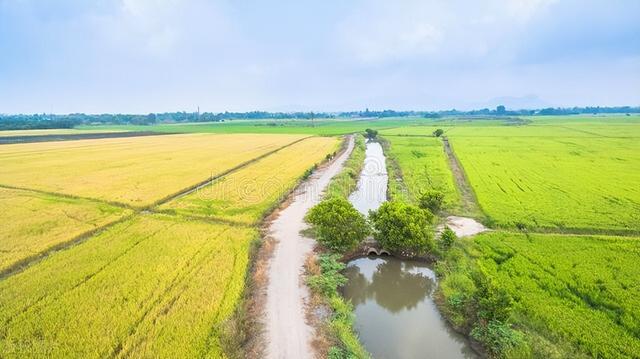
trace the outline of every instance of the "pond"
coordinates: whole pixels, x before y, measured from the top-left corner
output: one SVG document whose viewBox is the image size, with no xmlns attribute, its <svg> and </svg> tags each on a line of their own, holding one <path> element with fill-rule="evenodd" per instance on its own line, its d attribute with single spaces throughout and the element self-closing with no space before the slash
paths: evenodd
<svg viewBox="0 0 640 359">
<path fill-rule="evenodd" d="M 365 348 L 376 358 L 478 358 L 465 337 L 454 331 L 440 314 L 433 298 L 437 283 L 435 274 L 426 263 L 408 260 L 401 260 L 391 257 L 366 257 L 353 260 L 349 262 L 344 272 L 349 281 L 342 289 L 344 297 L 354 304 L 355 328 Z"/>
</svg>

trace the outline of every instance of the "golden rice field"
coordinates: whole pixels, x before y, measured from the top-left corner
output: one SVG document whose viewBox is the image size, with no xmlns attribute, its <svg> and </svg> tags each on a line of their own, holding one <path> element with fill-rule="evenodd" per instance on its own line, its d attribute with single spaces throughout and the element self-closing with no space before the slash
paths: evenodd
<svg viewBox="0 0 640 359">
<path fill-rule="evenodd" d="M 326 137 L 314 137 L 285 148 L 242 169 L 218 180 L 212 184 L 160 206 L 160 210 L 167 210 L 178 214 L 204 217 L 252 224 L 261 219 L 268 210 L 292 189 L 304 172 L 325 159 L 326 155 L 337 150 L 339 142 L 336 138 Z"/>
<path fill-rule="evenodd" d="M 164 215 L 142 215 L 119 224 L 79 245 L 52 255 L 39 264 L 0 282 L 0 346 L 13 356 L 36 355 L 59 357 L 160 356 L 167 357 L 194 357 L 220 353 L 216 326 L 230 315 L 243 289 L 250 241 L 258 234 L 255 229 L 191 221 Z"/>
<path fill-rule="evenodd" d="M 2 213 L 2 224 L 0 228 L 0 272 L 40 253 L 74 239 L 79 236 L 101 227 L 133 212 L 131 210 L 106 204 L 82 199 L 68 198 L 29 191 L 10 189 L 0 187 L 0 213 Z"/>
<path fill-rule="evenodd" d="M 0 146 L 0 185 L 32 189 L 122 203 L 137 207 L 145 207 L 218 174 L 305 137 L 300 135 L 229 135 L 189 134 L 122 138 L 4 145 Z"/>
<path fill-rule="evenodd" d="M 74 357 L 91 358 L 114 357 L 225 357 L 222 341 L 225 324 L 237 307 L 243 292 L 251 242 L 258 237 L 256 222 L 292 188 L 308 169 L 338 149 L 338 139 L 287 135 L 205 135 L 196 134 L 40 143 L 0 146 L 0 184 L 31 189 L 0 188 L 0 209 L 5 220 L 0 228 L 0 271 L 20 263 L 26 263 L 22 269 L 12 271 L 0 278 L 0 357 Z M 219 180 L 197 192 L 170 201 L 161 208 L 141 209 L 184 189 L 198 184 L 216 174 L 224 174 Z M 214 223 L 211 218 L 225 219 L 228 223 Z"/>
</svg>

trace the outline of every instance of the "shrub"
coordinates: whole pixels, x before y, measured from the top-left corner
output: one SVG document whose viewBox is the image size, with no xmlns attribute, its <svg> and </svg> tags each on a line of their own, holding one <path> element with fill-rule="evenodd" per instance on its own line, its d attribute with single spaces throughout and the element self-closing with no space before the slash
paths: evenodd
<svg viewBox="0 0 640 359">
<path fill-rule="evenodd" d="M 471 336 L 475 339 L 484 344 L 491 356 L 500 358 L 505 356 L 508 352 L 520 347 L 526 346 L 524 335 L 520 332 L 511 328 L 511 326 L 506 323 L 497 320 L 493 320 L 484 325 L 476 326 L 471 332 Z M 525 351 L 520 348 L 520 352 Z"/>
<path fill-rule="evenodd" d="M 433 135 L 436 137 L 440 137 L 443 133 L 444 135 L 444 131 L 441 129 L 436 129 L 433 133 Z"/>
<path fill-rule="evenodd" d="M 346 251 L 354 249 L 370 232 L 370 228 L 364 216 L 354 208 L 352 204 L 347 200 L 341 197 L 334 197 L 320 203 L 311 209 L 305 218 L 313 227 L 319 242 L 328 248 L 335 251 Z"/>
<path fill-rule="evenodd" d="M 444 201 L 444 193 L 437 191 L 429 191 L 422 194 L 419 199 L 419 204 L 420 208 L 429 210 L 436 215 L 441 209 Z"/>
<path fill-rule="evenodd" d="M 379 131 L 367 128 L 365 131 L 365 136 L 369 139 L 375 139 L 377 136 Z"/>
<path fill-rule="evenodd" d="M 374 236 L 381 245 L 392 251 L 407 250 L 417 253 L 425 253 L 433 250 L 435 245 L 431 225 L 434 216 L 429 212 L 418 207 L 400 202 L 390 201 L 383 204 L 377 211 L 370 214 L 375 230 Z"/>
<path fill-rule="evenodd" d="M 446 225 L 441 235 L 441 244 L 442 246 L 445 250 L 450 248 L 457 239 L 457 236 L 453 230 L 447 226 Z"/>
</svg>

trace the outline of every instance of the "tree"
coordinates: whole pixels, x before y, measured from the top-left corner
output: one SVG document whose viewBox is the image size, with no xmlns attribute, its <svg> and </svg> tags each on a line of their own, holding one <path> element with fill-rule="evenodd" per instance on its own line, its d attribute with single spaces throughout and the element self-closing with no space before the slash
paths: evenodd
<svg viewBox="0 0 640 359">
<path fill-rule="evenodd" d="M 371 212 L 370 216 L 375 230 L 374 235 L 375 239 L 384 247 L 393 251 L 407 250 L 412 252 L 421 254 L 431 251 L 435 245 L 431 225 L 434 216 L 429 212 L 418 207 L 400 202 L 392 201 L 386 202 L 375 212 Z"/>
<path fill-rule="evenodd" d="M 365 135 L 367 138 L 372 140 L 376 138 L 379 131 L 367 128 L 365 131 Z"/>
<path fill-rule="evenodd" d="M 306 217 L 307 222 L 312 225 L 319 242 L 328 248 L 335 251 L 346 251 L 354 249 L 370 232 L 370 228 L 366 220 L 362 214 L 356 210 L 350 202 L 341 197 L 336 197 L 323 201 L 311 209 Z"/>
<path fill-rule="evenodd" d="M 423 209 L 431 211 L 431 213 L 436 214 L 441 210 L 444 200 L 444 193 L 437 191 L 429 191 L 422 194 L 419 200 L 419 207 Z"/>
<path fill-rule="evenodd" d="M 442 248 L 446 249 L 450 248 L 457 239 L 457 235 L 455 233 L 450 227 L 446 226 L 441 234 L 440 242 L 441 241 Z"/>
<path fill-rule="evenodd" d="M 436 137 L 440 137 L 443 133 L 444 135 L 444 131 L 442 129 L 438 129 L 434 131 L 433 134 Z"/>
<path fill-rule="evenodd" d="M 505 114 L 506 110 L 505 106 L 503 105 L 498 105 L 496 108 L 496 110 L 497 114 L 501 115 Z"/>
</svg>

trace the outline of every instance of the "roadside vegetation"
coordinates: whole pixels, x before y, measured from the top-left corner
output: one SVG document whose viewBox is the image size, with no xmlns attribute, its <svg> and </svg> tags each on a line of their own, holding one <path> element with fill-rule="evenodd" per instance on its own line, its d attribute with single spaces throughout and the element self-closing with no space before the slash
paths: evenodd
<svg viewBox="0 0 640 359">
<path fill-rule="evenodd" d="M 354 137 L 354 147 L 350 156 L 345 163 L 342 171 L 332 179 L 325 192 L 325 198 L 339 197 L 346 198 L 356 189 L 358 179 L 361 171 L 364 165 L 366 147 L 364 137 L 356 134 Z"/>
</svg>

